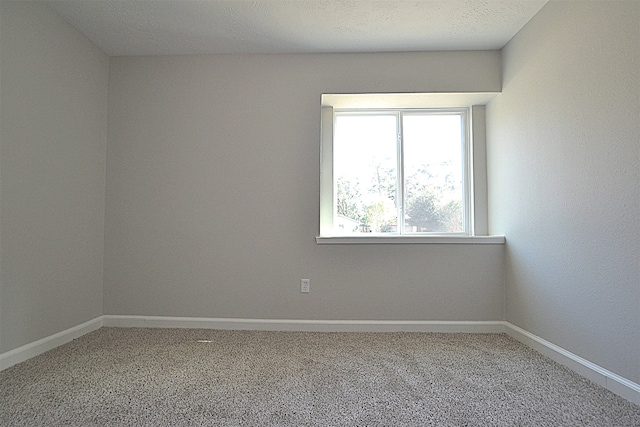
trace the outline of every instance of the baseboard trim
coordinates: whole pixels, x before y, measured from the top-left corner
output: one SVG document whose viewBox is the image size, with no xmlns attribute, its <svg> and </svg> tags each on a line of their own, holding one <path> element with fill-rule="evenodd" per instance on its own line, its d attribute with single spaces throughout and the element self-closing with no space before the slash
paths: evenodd
<svg viewBox="0 0 640 427">
<path fill-rule="evenodd" d="M 607 389 L 617 395 L 635 404 L 640 405 L 640 385 L 629 380 L 581 357 L 568 351 L 561 347 L 554 344 L 519 327 L 508 322 L 504 322 L 505 331 L 508 335 L 540 353 L 576 372 L 582 376 Z"/>
<path fill-rule="evenodd" d="M 503 321 L 398 321 L 386 320 L 382 321 L 372 320 L 315 320 L 293 319 L 252 319 L 230 318 L 203 318 L 181 317 L 149 316 L 106 315 L 102 317 L 104 326 L 111 327 L 181 328 L 192 328 L 234 330 L 302 331 L 315 332 L 423 332 L 476 333 L 504 333 Z"/>
<path fill-rule="evenodd" d="M 0 371 L 4 370 L 18 363 L 25 361 L 73 340 L 88 333 L 96 330 L 103 326 L 103 318 L 101 316 L 84 323 L 28 344 L 22 346 L 4 353 L 0 354 Z"/>
</svg>

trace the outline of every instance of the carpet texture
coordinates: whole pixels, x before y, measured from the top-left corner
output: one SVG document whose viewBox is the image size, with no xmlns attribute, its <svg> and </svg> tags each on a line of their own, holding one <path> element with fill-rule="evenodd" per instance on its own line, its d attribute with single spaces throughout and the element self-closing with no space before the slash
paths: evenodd
<svg viewBox="0 0 640 427">
<path fill-rule="evenodd" d="M 230 331 L 182 329 L 103 328 L 0 373 L 0 426 L 404 426 L 640 426 L 640 408 L 594 384 L 503 334 L 369 333 L 329 333 Z"/>
</svg>

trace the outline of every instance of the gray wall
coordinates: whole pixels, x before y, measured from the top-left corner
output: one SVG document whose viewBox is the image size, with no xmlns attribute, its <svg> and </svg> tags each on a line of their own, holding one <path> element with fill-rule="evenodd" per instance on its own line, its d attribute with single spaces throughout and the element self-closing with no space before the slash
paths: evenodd
<svg viewBox="0 0 640 427">
<path fill-rule="evenodd" d="M 315 242 L 319 221 L 319 165 L 320 97 L 321 93 L 360 92 L 492 91 L 500 90 L 500 52 L 435 53 L 303 55 L 254 55 L 112 58 L 109 82 L 109 140 L 107 170 L 105 266 L 105 314 L 284 319 L 502 320 L 503 316 L 503 246 L 436 245 L 318 246 Z M 311 294 L 299 294 L 300 278 L 311 278 Z"/>
<path fill-rule="evenodd" d="M 0 254 L 0 352 L 4 352 L 91 320 L 102 314 L 104 204 L 107 116 L 108 57 L 80 34 L 50 12 L 46 6 L 29 2 L 1 2 L 1 46 L 2 80 L 0 99 L 1 110 L 0 231 L 2 238 Z"/>
<path fill-rule="evenodd" d="M 491 232 L 507 235 L 506 274 L 506 320 L 631 380 L 640 384 L 640 121 L 638 115 L 640 108 L 640 2 L 611 2 L 553 2 L 546 5 L 503 51 L 503 93 L 488 105 L 488 156 Z"/>
</svg>

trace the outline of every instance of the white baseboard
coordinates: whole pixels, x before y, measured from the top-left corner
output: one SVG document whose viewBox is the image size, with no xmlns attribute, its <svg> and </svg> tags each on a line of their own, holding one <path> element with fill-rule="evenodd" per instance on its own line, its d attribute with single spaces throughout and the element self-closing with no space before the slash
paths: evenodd
<svg viewBox="0 0 640 427">
<path fill-rule="evenodd" d="M 640 406 L 640 385 L 631 381 L 600 366 L 570 352 L 523 329 L 508 322 L 504 322 L 505 331 L 508 335 L 556 362 L 561 364 L 599 385 L 635 404 Z"/>
<path fill-rule="evenodd" d="M 103 326 L 102 316 L 92 320 L 44 338 L 17 348 L 13 350 L 0 354 L 0 371 L 8 368 L 16 364 L 27 360 L 71 341 L 81 336 L 98 329 Z"/>
<path fill-rule="evenodd" d="M 105 315 L 103 319 L 103 325 L 109 327 L 181 328 L 192 328 L 234 330 L 302 331 L 313 332 L 439 332 L 488 333 L 504 333 L 504 322 L 500 321 L 413 321 L 339 320 L 268 319 L 207 318 L 177 317 L 151 316 Z"/>
</svg>

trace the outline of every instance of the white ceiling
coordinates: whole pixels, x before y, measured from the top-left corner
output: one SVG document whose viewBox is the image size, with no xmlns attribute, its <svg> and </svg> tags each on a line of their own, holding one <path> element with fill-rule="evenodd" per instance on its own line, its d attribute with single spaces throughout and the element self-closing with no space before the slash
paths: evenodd
<svg viewBox="0 0 640 427">
<path fill-rule="evenodd" d="M 63 18 L 111 56 L 190 54 L 364 52 L 456 50 L 490 50 L 502 48 L 540 9 L 548 0 L 252 0 L 47 0 L 48 4 Z"/>
</svg>

